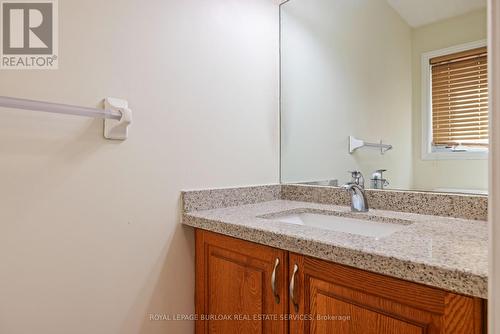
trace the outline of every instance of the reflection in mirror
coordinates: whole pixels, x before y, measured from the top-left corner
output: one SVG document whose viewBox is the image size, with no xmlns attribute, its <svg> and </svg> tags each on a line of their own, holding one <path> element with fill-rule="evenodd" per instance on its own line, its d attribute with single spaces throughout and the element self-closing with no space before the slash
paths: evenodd
<svg viewBox="0 0 500 334">
<path fill-rule="evenodd" d="M 411 0 L 290 0 L 281 5 L 281 153 L 281 179 L 283 183 L 302 183 L 326 185 L 340 185 L 354 180 L 358 170 L 364 179 L 366 188 L 476 193 L 486 193 L 488 180 L 488 114 L 486 0 L 438 0 L 424 3 Z"/>
</svg>

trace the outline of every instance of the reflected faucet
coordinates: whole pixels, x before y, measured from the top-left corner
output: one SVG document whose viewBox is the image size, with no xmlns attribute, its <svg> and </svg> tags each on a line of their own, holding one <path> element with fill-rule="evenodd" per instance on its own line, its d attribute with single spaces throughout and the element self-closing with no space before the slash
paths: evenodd
<svg viewBox="0 0 500 334">
<path fill-rule="evenodd" d="M 383 173 L 388 171 L 384 169 L 380 169 L 373 172 L 371 180 L 371 188 L 374 189 L 382 189 L 382 190 L 389 185 L 389 184 L 388 180 L 383 177 Z"/>
<path fill-rule="evenodd" d="M 351 212 L 368 212 L 369 208 L 366 196 L 363 188 L 359 185 L 353 183 L 349 183 L 342 186 L 342 188 L 349 192 L 351 195 Z"/>
</svg>

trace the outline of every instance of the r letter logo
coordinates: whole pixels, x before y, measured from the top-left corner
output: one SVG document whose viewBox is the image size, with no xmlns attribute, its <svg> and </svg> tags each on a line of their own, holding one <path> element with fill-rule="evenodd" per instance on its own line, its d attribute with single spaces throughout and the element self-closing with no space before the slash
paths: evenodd
<svg viewBox="0 0 500 334">
<path fill-rule="evenodd" d="M 58 24 L 57 0 L 52 0 L 24 2 L 20 1 L 6 0 L 0 2 L 1 34 L 1 58 L 0 69 L 57 69 L 58 65 L 58 59 L 57 55 L 58 49 Z"/>
</svg>

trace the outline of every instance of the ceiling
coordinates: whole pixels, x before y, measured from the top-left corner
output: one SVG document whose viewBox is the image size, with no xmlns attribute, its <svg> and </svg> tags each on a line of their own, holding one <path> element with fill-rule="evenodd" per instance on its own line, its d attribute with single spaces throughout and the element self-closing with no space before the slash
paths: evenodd
<svg viewBox="0 0 500 334">
<path fill-rule="evenodd" d="M 486 0 L 386 0 L 406 21 L 411 27 L 417 27 L 464 14 L 468 12 L 486 7 Z"/>
</svg>

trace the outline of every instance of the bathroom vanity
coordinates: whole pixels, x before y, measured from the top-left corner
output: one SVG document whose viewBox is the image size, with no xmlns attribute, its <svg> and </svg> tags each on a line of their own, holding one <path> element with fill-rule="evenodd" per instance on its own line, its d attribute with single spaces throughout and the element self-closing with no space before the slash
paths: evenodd
<svg viewBox="0 0 500 334">
<path fill-rule="evenodd" d="M 283 185 L 187 192 L 183 193 L 183 223 L 196 229 L 196 293 L 197 333 L 358 333 L 362 334 L 447 333 L 485 333 L 485 299 L 487 295 L 487 229 L 485 220 L 486 202 L 483 196 L 377 191 L 366 192 L 374 208 L 366 213 L 352 213 L 346 203 L 345 193 L 337 188 Z M 387 212 L 384 205 L 393 208 Z M 444 207 L 451 210 L 446 214 Z"/>
<path fill-rule="evenodd" d="M 196 234 L 196 304 L 197 314 L 206 314 L 214 317 L 232 315 L 232 320 L 197 321 L 197 333 L 361 333 L 365 334 L 374 333 L 396 334 L 413 333 L 454 333 L 483 333 L 484 314 L 483 301 L 479 298 L 462 295 L 362 270 L 267 246 L 197 229 Z"/>
</svg>

